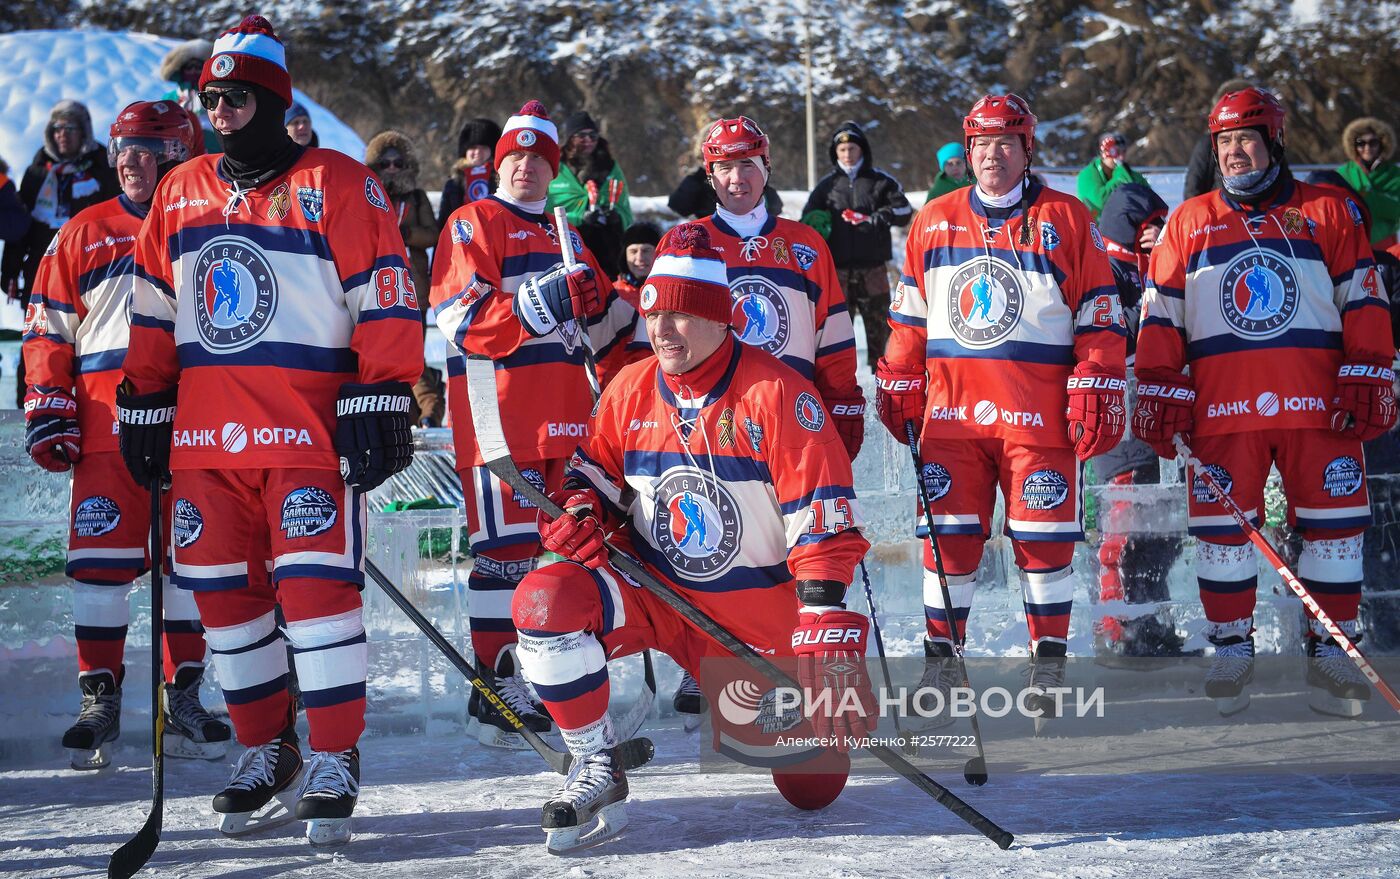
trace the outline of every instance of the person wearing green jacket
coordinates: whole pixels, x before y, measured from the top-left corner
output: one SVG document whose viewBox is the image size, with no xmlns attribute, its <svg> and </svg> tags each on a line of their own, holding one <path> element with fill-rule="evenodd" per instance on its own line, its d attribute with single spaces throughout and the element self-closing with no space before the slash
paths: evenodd
<svg viewBox="0 0 1400 879">
<path fill-rule="evenodd" d="M 1372 217 L 1371 245 L 1384 250 L 1395 244 L 1400 223 L 1400 169 L 1392 159 L 1396 139 L 1392 127 L 1378 119 L 1364 116 L 1351 122 L 1344 130 L 1344 151 L 1350 161 L 1339 168 L 1338 172 L 1364 199 Z"/>
<path fill-rule="evenodd" d="M 1126 161 L 1128 146 L 1126 136 L 1117 132 L 1107 132 L 1098 138 L 1098 157 L 1080 172 L 1077 183 L 1077 194 L 1096 221 L 1111 191 L 1121 184 L 1132 182 L 1151 187 L 1145 177 L 1131 168 Z"/>
<path fill-rule="evenodd" d="M 577 227 L 586 245 L 609 274 L 610 279 L 615 280 L 621 249 L 622 233 L 633 221 L 626 179 L 619 164 L 612 158 L 607 140 L 600 137 L 598 126 L 588 112 L 578 111 L 566 118 L 560 128 L 561 158 L 558 174 L 549 186 L 547 206 L 551 211 L 560 205 L 566 209 L 570 223 Z"/>
<path fill-rule="evenodd" d="M 939 169 L 926 196 L 926 203 L 954 190 L 972 185 L 973 181 L 966 162 L 964 145 L 957 142 L 949 142 L 940 147 L 935 155 Z"/>
</svg>

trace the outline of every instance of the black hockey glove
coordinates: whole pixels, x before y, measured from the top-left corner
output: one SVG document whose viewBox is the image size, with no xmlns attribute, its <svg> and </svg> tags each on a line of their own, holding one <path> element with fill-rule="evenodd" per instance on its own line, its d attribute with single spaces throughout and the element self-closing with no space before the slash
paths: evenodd
<svg viewBox="0 0 1400 879">
<path fill-rule="evenodd" d="M 340 472 L 346 483 L 368 492 L 410 464 L 413 455 L 412 414 L 416 408 L 411 386 L 405 382 L 382 382 L 374 384 L 345 384 L 341 386 L 336 405 L 337 418 L 335 447 L 340 459 Z"/>
<path fill-rule="evenodd" d="M 158 476 L 167 486 L 170 481 L 170 462 L 177 394 L 177 387 L 141 395 L 135 394 L 130 379 L 125 379 L 118 387 L 116 397 L 120 452 L 127 468 L 137 485 L 148 488 Z"/>
</svg>

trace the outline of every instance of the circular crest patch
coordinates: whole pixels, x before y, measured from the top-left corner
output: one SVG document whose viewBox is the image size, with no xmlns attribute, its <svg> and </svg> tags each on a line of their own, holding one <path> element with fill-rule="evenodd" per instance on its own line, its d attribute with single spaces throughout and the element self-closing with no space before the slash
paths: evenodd
<svg viewBox="0 0 1400 879">
<path fill-rule="evenodd" d="M 313 486 L 296 488 L 285 497 L 281 512 L 281 529 L 288 539 L 312 536 L 327 531 L 338 519 L 338 509 L 334 498 L 326 490 Z"/>
<path fill-rule="evenodd" d="M 85 538 L 102 536 L 115 530 L 121 518 L 121 512 L 116 502 L 110 498 L 103 496 L 93 496 L 85 499 L 78 504 L 73 517 L 73 531 L 75 536 Z"/>
<path fill-rule="evenodd" d="M 803 391 L 797 398 L 795 405 L 795 414 L 800 425 L 811 432 L 819 432 L 826 420 L 826 414 L 820 402 L 811 393 Z"/>
<path fill-rule="evenodd" d="M 696 581 L 716 579 L 731 567 L 738 554 L 742 529 L 738 507 L 727 487 L 691 469 L 683 468 L 665 475 L 655 488 L 656 514 L 653 523 L 653 541 L 676 572 Z"/>
<path fill-rule="evenodd" d="M 1024 298 L 1016 272 L 1010 265 L 998 259 L 983 258 L 965 265 L 954 274 L 948 290 L 948 319 L 954 335 L 966 348 L 989 348 L 1000 344 L 1015 330 L 1023 314 Z"/>
<path fill-rule="evenodd" d="M 198 540 L 203 531 L 204 523 L 201 511 L 192 503 L 186 499 L 180 498 L 175 501 L 173 509 L 173 538 L 176 548 L 184 548 L 188 547 Z"/>
<path fill-rule="evenodd" d="M 214 78 L 219 79 L 226 77 L 233 72 L 235 65 L 235 59 L 230 55 L 225 54 L 214 57 L 210 65 L 210 72 Z"/>
<path fill-rule="evenodd" d="M 1363 485 L 1364 472 L 1356 458 L 1349 456 L 1340 456 L 1329 462 L 1324 471 L 1324 488 L 1332 498 L 1354 495 Z"/>
<path fill-rule="evenodd" d="M 473 180 L 468 189 L 468 198 L 472 201 L 477 201 L 488 197 L 490 193 L 489 184 L 484 180 Z"/>
<path fill-rule="evenodd" d="M 222 235 L 206 244 L 196 259 L 194 305 L 196 326 L 202 343 L 208 350 L 228 352 L 241 350 L 250 346 L 269 328 L 276 310 L 278 295 L 276 276 L 263 252 L 245 238 Z"/>
<path fill-rule="evenodd" d="M 639 302 L 642 310 L 646 310 L 650 309 L 655 305 L 658 296 L 658 292 L 654 284 L 646 284 L 640 293 Z"/>
<path fill-rule="evenodd" d="M 1297 311 L 1299 300 L 1298 281 L 1288 261 L 1270 252 L 1256 250 L 1237 257 L 1223 272 L 1220 291 L 1221 313 L 1227 323 L 1237 334 L 1251 338 L 1270 338 L 1285 331 Z"/>
<path fill-rule="evenodd" d="M 516 138 L 517 143 L 521 146 L 525 147 L 529 147 L 535 144 L 537 139 L 536 133 L 532 130 L 528 129 L 523 129 L 518 131 Z"/>
<path fill-rule="evenodd" d="M 784 350 L 790 336 L 788 307 L 781 292 L 773 282 L 761 276 L 749 275 L 730 282 L 732 305 L 732 324 L 742 342 L 761 348 L 776 356 Z"/>
<path fill-rule="evenodd" d="M 1199 504 L 1211 504 L 1217 502 L 1215 496 L 1202 478 L 1198 475 L 1192 479 L 1192 491 L 1193 499 Z M 1233 487 L 1233 479 L 1229 472 L 1221 466 L 1216 464 L 1206 464 L 1203 469 L 1210 474 L 1225 493 L 1229 494 Z"/>
<path fill-rule="evenodd" d="M 1040 469 L 1027 476 L 1023 483 L 1021 499 L 1027 510 L 1047 510 L 1056 508 L 1065 502 L 1069 493 L 1069 484 L 1065 476 L 1057 471 L 1049 469 Z"/>
<path fill-rule="evenodd" d="M 950 474 L 946 468 L 935 462 L 926 462 L 921 469 L 922 478 L 929 501 L 936 501 L 946 496 L 951 489 L 952 478 Z"/>
</svg>

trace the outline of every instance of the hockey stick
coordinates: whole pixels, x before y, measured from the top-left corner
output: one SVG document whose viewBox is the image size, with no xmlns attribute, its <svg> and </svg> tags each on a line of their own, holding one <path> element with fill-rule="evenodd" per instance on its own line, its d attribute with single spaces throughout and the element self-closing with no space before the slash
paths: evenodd
<svg viewBox="0 0 1400 879">
<path fill-rule="evenodd" d="M 574 318 L 581 332 L 587 379 L 594 404 L 598 402 L 601 391 L 597 373 L 597 369 L 586 315 L 581 315 Z M 554 218 L 556 233 L 559 240 L 562 258 L 566 271 L 573 269 L 577 265 L 570 235 L 566 209 L 562 206 L 554 208 Z"/>
<path fill-rule="evenodd" d="M 1173 444 L 1191 467 L 1196 477 L 1201 479 L 1246 535 L 1276 570 L 1292 592 L 1300 598 L 1308 612 L 1318 621 L 1356 665 L 1367 679 L 1396 711 L 1400 713 L 1400 697 L 1383 679 L 1357 647 L 1323 609 L 1278 553 L 1213 475 L 1193 453 L 1179 435 L 1173 435 Z"/>
<path fill-rule="evenodd" d="M 408 599 L 387 577 L 372 559 L 365 558 L 365 570 L 380 588 L 405 614 L 451 664 L 459 671 L 486 701 L 490 703 L 541 757 L 559 774 L 567 774 L 573 759 L 569 752 L 555 749 L 537 733 L 527 727 L 502 699 L 494 687 L 494 682 L 482 675 Z M 645 765 L 655 755 L 651 741 L 644 738 L 628 738 L 621 747 L 624 763 L 630 769 Z"/>
<path fill-rule="evenodd" d="M 870 612 L 871 623 L 887 692 L 893 692 L 892 680 L 889 670 L 872 589 L 864 560 L 862 557 L 859 566 L 863 581 L 864 590 Z M 908 756 L 917 756 L 919 746 L 905 736 L 901 728 L 897 711 L 893 716 L 897 737 L 901 743 L 901 747 Z"/>
<path fill-rule="evenodd" d="M 150 484 L 151 510 L 150 537 L 151 569 L 150 573 L 151 595 L 152 728 L 153 732 L 152 803 L 150 811 L 141 829 L 109 857 L 108 879 L 129 879 L 146 864 L 159 844 L 163 821 L 164 754 L 163 749 L 164 711 L 162 695 L 163 683 L 163 582 L 161 565 L 163 560 L 161 503 L 164 477 L 157 475 Z"/>
<path fill-rule="evenodd" d="M 499 410 L 494 363 L 487 356 L 467 355 L 466 374 L 469 401 L 477 434 L 477 442 L 487 469 L 550 515 L 556 517 L 564 515 L 564 510 L 523 477 L 511 457 L 504 436 Z M 779 686 L 800 690 L 799 683 L 772 662 L 759 654 L 674 590 L 656 578 L 636 561 L 604 540 L 610 564 L 641 587 L 645 588 L 735 656 Z M 1015 838 L 943 786 L 920 771 L 893 749 L 873 742 L 866 746 L 870 752 L 954 814 L 1004 849 L 1009 848 Z"/>
<path fill-rule="evenodd" d="M 972 689 L 966 666 L 964 653 L 965 635 L 965 625 L 958 625 L 957 610 L 953 605 L 932 516 L 931 502 L 923 476 L 918 447 L 918 433 L 913 418 L 905 421 L 906 437 L 915 466 L 915 475 L 924 512 L 927 530 L 946 619 L 953 637 L 954 649 L 963 686 L 968 692 Z M 965 765 L 964 776 L 967 783 L 976 786 L 982 786 L 989 780 L 982 736 L 976 710 L 969 715 L 978 755 L 969 759 Z"/>
</svg>

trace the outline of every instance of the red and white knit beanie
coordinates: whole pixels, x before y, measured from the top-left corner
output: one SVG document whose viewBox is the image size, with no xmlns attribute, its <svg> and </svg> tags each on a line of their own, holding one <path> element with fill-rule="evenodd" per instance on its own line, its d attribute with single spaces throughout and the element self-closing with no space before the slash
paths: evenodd
<svg viewBox="0 0 1400 879">
<path fill-rule="evenodd" d="M 548 113 L 543 104 L 534 99 L 526 103 L 517 114 L 509 118 L 495 149 L 495 167 L 499 169 L 505 157 L 512 151 L 519 150 L 535 153 L 545 159 L 550 165 L 554 174 L 558 173 L 560 154 L 557 126 L 549 119 Z"/>
<path fill-rule="evenodd" d="M 727 324 L 732 321 L 731 298 L 725 263 L 719 253 L 712 248 L 708 232 L 703 226 L 691 222 L 675 226 L 660 240 L 655 261 L 639 296 L 640 311 L 645 316 L 656 311 L 674 311 Z"/>
<path fill-rule="evenodd" d="M 222 33 L 214 42 L 213 54 L 204 64 L 199 83 L 201 91 L 209 82 L 220 81 L 244 82 L 262 86 L 282 98 L 287 107 L 293 102 L 290 76 L 287 69 L 285 47 L 276 35 L 270 22 L 260 15 L 249 15 L 237 26 Z"/>
</svg>

